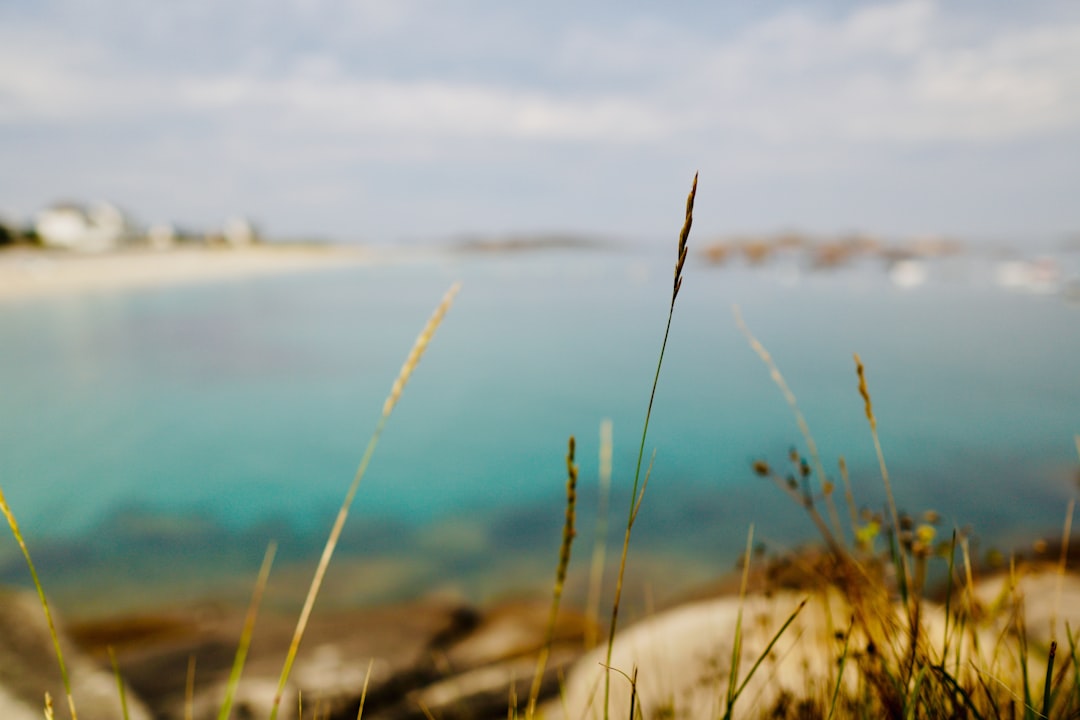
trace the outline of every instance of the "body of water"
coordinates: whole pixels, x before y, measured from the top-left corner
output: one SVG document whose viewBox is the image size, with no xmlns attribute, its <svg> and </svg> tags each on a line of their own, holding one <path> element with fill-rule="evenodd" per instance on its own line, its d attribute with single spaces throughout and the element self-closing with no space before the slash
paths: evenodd
<svg viewBox="0 0 1080 720">
<path fill-rule="evenodd" d="M 521 585 L 546 586 L 554 569 L 562 520 L 567 437 L 577 436 L 581 482 L 579 575 L 591 550 L 596 514 L 599 425 L 610 417 L 615 431 L 611 537 L 619 539 L 670 293 L 673 252 L 564 250 L 528 253 L 430 256 L 414 261 L 187 287 L 44 298 L 0 305 L 0 482 L 47 579 L 75 599 L 90 581 L 127 592 L 132 585 L 198 588 L 248 567 L 252 576 L 269 538 L 299 567 L 321 546 L 401 363 L 433 308 L 454 279 L 464 287 L 395 410 L 357 498 L 341 548 L 341 602 L 384 600 L 441 588 L 481 597 Z M 1018 543 L 1059 531 L 1076 486 L 1080 399 L 1080 308 L 1057 295 L 1020 294 L 999 288 L 988 259 L 957 257 L 931 264 L 921 285 L 903 290 L 889 282 L 880 259 L 815 274 L 783 259 L 763 268 L 706 266 L 691 257 L 677 305 L 646 446 L 657 454 L 633 547 L 642 576 L 673 592 L 730 569 L 752 522 L 764 541 L 779 548 L 813 537 L 813 526 L 784 494 L 750 471 L 755 458 L 783 466 L 790 447 L 806 446 L 786 402 L 732 320 L 733 303 L 774 357 L 799 401 L 831 475 L 845 456 L 860 505 L 881 509 L 881 483 L 851 354 L 862 355 L 898 504 L 908 511 L 937 510 L 947 529 L 971 524 L 985 545 Z M 14 542 L 0 540 L 0 580 L 23 582 L 25 572 Z"/>
</svg>

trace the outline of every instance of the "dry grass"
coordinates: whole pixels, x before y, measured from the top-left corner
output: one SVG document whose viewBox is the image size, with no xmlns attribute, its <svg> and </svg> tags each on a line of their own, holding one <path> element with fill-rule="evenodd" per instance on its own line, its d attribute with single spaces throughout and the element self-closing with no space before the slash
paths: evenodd
<svg viewBox="0 0 1080 720">
<path fill-rule="evenodd" d="M 399 373 L 384 404 L 381 415 L 341 506 L 317 567 L 301 612 L 297 624 L 279 680 L 270 720 L 276 720 L 283 694 L 312 610 L 326 572 L 347 518 L 349 510 L 387 422 L 406 385 L 439 326 L 442 322 L 460 288 L 460 283 L 455 283 L 447 292 L 416 340 Z"/>
<path fill-rule="evenodd" d="M 554 638 L 559 609 L 570 561 L 572 545 L 576 534 L 575 525 L 577 495 L 578 469 L 575 463 L 575 438 L 571 436 L 568 442 L 567 464 L 566 511 L 552 600 L 544 641 L 539 655 L 527 705 L 526 717 L 530 720 L 534 717 L 543 679 Z"/>
<path fill-rule="evenodd" d="M 838 591 L 851 612 L 851 622 L 835 661 L 838 670 L 830 694 L 809 692 L 805 697 L 770 708 L 771 717 L 1012 718 L 1080 718 L 1080 693 L 1077 689 L 1077 635 L 1066 627 L 1065 643 L 1051 642 L 1044 652 L 1029 645 L 1015 562 L 1012 569 L 1011 596 L 997 611 L 979 606 L 974 597 L 975 580 L 966 537 L 954 531 L 950 542 L 935 544 L 937 513 L 927 512 L 921 524 L 898 512 L 882 450 L 864 364 L 856 354 L 857 389 L 863 401 L 886 491 L 888 523 L 871 513 L 859 521 L 845 462 L 839 466 L 849 501 L 853 549 L 843 546 L 818 512 L 810 478 L 815 470 L 793 450 L 791 460 L 795 470 L 785 480 L 764 460 L 754 462 L 754 473 L 772 480 L 805 510 L 822 535 L 827 553 L 812 568 L 823 603 L 827 593 Z M 787 400 L 810 447 L 815 447 L 786 383 L 765 347 L 747 331 L 739 318 L 740 325 Z M 924 597 L 929 563 L 945 563 L 948 592 L 943 612 L 934 607 L 932 616 Z M 1057 576 L 1063 579 L 1072 515 L 1071 502 L 1066 519 Z M 827 499 L 833 485 L 816 462 L 821 494 Z M 1055 662 L 1068 646 L 1068 661 L 1055 668 Z M 1056 614 L 1050 631 L 1056 635 Z M 842 682 L 846 668 L 850 679 Z"/>
</svg>

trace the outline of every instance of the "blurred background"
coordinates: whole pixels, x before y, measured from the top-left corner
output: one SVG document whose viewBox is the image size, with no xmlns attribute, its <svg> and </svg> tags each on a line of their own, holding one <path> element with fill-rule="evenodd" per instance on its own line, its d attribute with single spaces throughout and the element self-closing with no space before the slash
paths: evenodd
<svg viewBox="0 0 1080 720">
<path fill-rule="evenodd" d="M 643 238 L 668 237 L 680 190 L 696 168 L 705 174 L 697 228 L 705 234 L 791 229 L 814 233 L 938 234 L 1018 240 L 1076 232 L 1080 142 L 1080 9 L 1070 1 L 961 1 L 716 3 L 562 2 L 517 6 L 488 2 L 361 1 L 191 2 L 150 7 L 131 0 L 7 2 L 0 9 L 0 213 L 19 222 L 57 200 L 113 202 L 144 222 L 209 228 L 236 214 L 253 217 L 272 235 L 389 242 L 477 233 L 583 232 Z"/>
</svg>

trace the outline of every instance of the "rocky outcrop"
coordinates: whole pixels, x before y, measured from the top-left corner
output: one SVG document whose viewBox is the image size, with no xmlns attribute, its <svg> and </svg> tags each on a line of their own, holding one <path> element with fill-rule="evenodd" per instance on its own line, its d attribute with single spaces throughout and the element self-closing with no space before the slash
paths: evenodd
<svg viewBox="0 0 1080 720">
<path fill-rule="evenodd" d="M 43 714 L 45 692 L 50 693 L 57 718 L 68 717 L 67 704 L 56 654 L 42 607 L 35 593 L 0 589 L 0 718 L 7 720 L 40 720 Z M 64 632 L 63 624 L 54 614 L 79 719 L 88 720 L 122 718 L 120 698 L 116 681 L 112 671 L 75 647 Z M 146 705 L 130 689 L 126 694 L 128 714 L 132 720 L 150 720 L 151 715 Z"/>
<path fill-rule="evenodd" d="M 524 708 L 545 636 L 549 610 L 547 602 L 515 601 L 480 609 L 459 602 L 434 599 L 378 608 L 314 613 L 282 699 L 280 719 L 295 720 L 300 705 L 324 718 L 356 718 L 365 681 L 368 687 L 363 717 L 378 720 L 419 720 L 430 716 L 446 720 L 506 717 L 509 702 Z M 741 683 L 757 659 L 765 657 L 738 699 L 738 716 L 753 716 L 805 695 L 808 688 L 834 687 L 838 659 L 853 610 L 835 588 L 816 586 L 749 595 L 743 600 L 730 595 L 699 600 L 661 612 L 619 632 L 612 655 L 610 715 L 626 718 L 631 696 L 629 678 L 637 671 L 635 702 L 647 717 L 709 717 L 721 715 L 731 672 L 735 626 L 741 621 L 743 632 L 738 677 Z M 127 688 L 130 715 L 137 720 L 217 717 L 243 624 L 243 610 L 206 606 L 180 611 L 73 625 L 63 641 L 80 718 L 120 718 L 115 679 L 107 666 L 105 647 L 114 647 Z M 1032 662 L 1037 664 L 1057 631 L 1080 626 L 1080 576 L 1029 572 L 983 579 L 971 595 L 969 624 L 962 656 L 978 663 L 981 653 L 993 653 L 994 671 L 1005 676 L 1015 628 L 1026 625 Z M 67 716 L 55 657 L 40 606 L 32 593 L 0 593 L 0 719 L 40 719 L 45 690 L 52 694 L 59 718 Z M 561 612 L 542 685 L 542 699 L 560 696 L 543 709 L 544 717 L 574 719 L 602 715 L 605 647 L 581 656 L 586 626 L 579 614 Z M 232 717 L 268 717 L 295 623 L 295 616 L 267 613 L 259 618 Z M 927 643 L 945 637 L 945 610 L 940 604 L 923 603 L 919 620 Z M 883 622 L 904 626 L 903 609 L 883 605 Z M 867 640 L 856 632 L 850 639 L 851 659 L 868 650 Z M 805 606 L 767 654 L 768 643 L 805 600 Z M 853 660 L 843 680 L 855 685 Z"/>
<path fill-rule="evenodd" d="M 783 590 L 770 594 L 752 594 L 741 600 L 734 595 L 701 600 L 660 613 L 618 633 L 610 662 L 609 716 L 627 717 L 630 711 L 632 674 L 637 672 L 635 702 L 645 717 L 718 717 L 724 714 L 723 705 L 730 682 L 736 629 L 740 622 L 743 631 L 737 683 L 741 684 L 757 660 L 765 658 L 739 695 L 737 716 L 784 715 L 777 710 L 812 693 L 825 698 L 822 688 L 836 687 L 838 661 L 844 653 L 845 632 L 857 612 L 835 588 L 815 587 L 803 591 Z M 1080 628 L 1080 577 L 1029 569 L 1015 576 L 997 575 L 976 583 L 969 602 L 955 596 L 951 610 L 966 612 L 967 620 L 946 622 L 945 607 L 927 600 L 919 606 L 920 646 L 925 657 L 941 659 L 944 638 L 949 637 L 950 657 L 963 657 L 965 668 L 990 668 L 996 678 L 1022 679 L 1018 632 L 1025 630 L 1027 660 L 1032 668 L 1045 668 L 1051 639 L 1057 639 L 1066 648 L 1065 627 Z M 604 716 L 606 648 L 600 647 L 581 658 L 568 674 L 562 698 L 548 707 L 545 717 L 572 719 Z M 897 604 L 876 607 L 874 621 L 890 627 L 896 656 L 905 656 L 909 645 L 907 612 Z M 857 631 L 851 635 L 844 687 L 855 688 L 855 669 L 861 661 L 873 662 L 873 644 Z M 770 642 L 800 606 L 798 615 L 766 654 Z"/>
<path fill-rule="evenodd" d="M 501 604 L 482 611 L 460 603 L 434 600 L 384 607 L 313 615 L 282 699 L 279 719 L 296 719 L 299 702 L 326 718 L 356 718 L 365 679 L 368 686 L 363 716 L 377 720 L 425 719 L 427 711 L 442 719 L 504 717 L 512 692 L 525 704 L 546 630 L 548 603 L 514 602 Z M 194 690 L 190 702 L 191 715 L 196 718 L 217 718 L 243 623 L 242 613 L 204 607 L 201 611 L 94 623 L 78 627 L 78 636 L 89 648 L 116 645 L 121 670 L 133 688 L 150 704 L 156 717 L 168 720 L 185 718 L 188 669 L 194 663 Z M 258 621 L 234 706 L 233 717 L 268 717 L 296 621 L 294 616 L 268 615 Z M 584 622 L 571 612 L 560 617 L 543 687 L 548 697 L 557 689 L 557 675 L 581 654 Z"/>
</svg>

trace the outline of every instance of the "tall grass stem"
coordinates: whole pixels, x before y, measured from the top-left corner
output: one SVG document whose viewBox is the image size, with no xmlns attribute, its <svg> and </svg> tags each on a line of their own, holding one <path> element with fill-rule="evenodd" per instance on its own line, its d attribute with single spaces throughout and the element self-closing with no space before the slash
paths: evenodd
<svg viewBox="0 0 1080 720">
<path fill-rule="evenodd" d="M 408 381 L 451 305 L 460 287 L 460 283 L 454 283 L 446 293 L 415 342 L 395 381 L 384 404 L 382 412 L 336 518 L 318 565 L 296 627 L 279 680 L 269 720 L 276 720 L 283 694 L 316 598 L 345 523 L 351 505 L 387 422 Z"/>
<path fill-rule="evenodd" d="M 526 718 L 530 720 L 534 717 L 536 706 L 540 693 L 543 679 L 553 642 L 560 604 L 564 588 L 574 538 L 576 534 L 575 523 L 578 471 L 575 461 L 575 438 L 571 435 L 568 442 L 568 450 L 566 458 L 567 472 L 567 481 L 566 486 L 567 500 L 565 518 L 551 606 L 543 645 L 540 652 L 527 704 Z"/>
<path fill-rule="evenodd" d="M 819 480 L 824 489 L 827 478 L 818 448 L 807 422 L 799 406 L 796 398 L 769 352 L 759 340 L 750 331 L 742 316 L 741 310 L 738 305 L 733 305 L 732 311 L 737 326 L 747 340 L 750 346 L 766 366 L 774 383 L 780 390 L 795 417 L 797 425 L 806 443 L 808 451 L 814 463 Z M 833 531 L 823 530 L 824 539 L 831 549 L 842 555 L 842 548 L 836 536 L 842 538 L 841 529 L 833 509 L 832 518 L 835 527 Z M 811 509 L 808 501 L 806 509 Z"/>
<path fill-rule="evenodd" d="M 598 483 L 598 507 L 593 551 L 590 566 L 589 583 L 586 604 L 586 615 L 587 623 L 585 639 L 585 648 L 590 649 L 598 643 L 599 615 L 606 559 L 608 525 L 613 452 L 613 425 L 610 419 L 601 421 L 600 434 Z"/>
<path fill-rule="evenodd" d="M 276 542 L 270 541 L 266 551 L 256 581 L 242 631 L 239 643 L 226 687 L 226 694 L 219 712 L 218 720 L 228 720 L 249 650 L 262 597 L 269 579 L 270 572 L 276 551 Z"/>
<path fill-rule="evenodd" d="M 638 489 L 640 484 L 642 464 L 650 419 L 666 348 L 670 332 L 676 298 L 681 287 L 688 248 L 688 239 L 693 220 L 693 210 L 699 174 L 695 173 L 690 193 L 687 198 L 684 222 L 679 235 L 677 260 L 675 264 L 673 290 L 659 356 L 645 416 L 636 464 L 627 523 L 622 549 L 611 618 L 609 627 L 605 666 L 610 668 L 618 618 L 624 575 L 633 523 L 638 509 Z M 610 671 L 606 669 L 604 687 L 604 719 L 608 720 L 610 716 Z"/>
<path fill-rule="evenodd" d="M 865 376 L 865 368 L 858 353 L 854 353 L 854 358 L 858 380 L 858 390 L 864 401 L 865 414 L 868 421 L 884 487 L 891 519 L 895 533 L 900 533 L 901 529 L 897 508 L 893 493 L 889 475 L 877 429 L 877 423 Z M 912 581 L 911 570 L 906 555 L 901 547 L 899 557 L 902 568 L 904 580 L 908 588 L 912 587 Z"/>
<path fill-rule="evenodd" d="M 116 657 L 113 647 L 109 646 L 107 650 L 116 682 L 121 708 L 121 716 L 123 720 L 129 720 L 129 712 L 127 703 L 125 686 Z"/>
<path fill-rule="evenodd" d="M 1 489 L 0 490 L 0 510 L 4 515 L 26 562 L 41 605 L 44 613 L 58 663 L 62 681 L 72 719 L 77 720 L 77 715 L 69 677 L 54 620 L 42 585 L 17 521 Z"/>
</svg>

